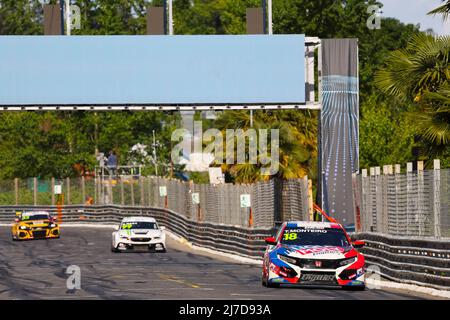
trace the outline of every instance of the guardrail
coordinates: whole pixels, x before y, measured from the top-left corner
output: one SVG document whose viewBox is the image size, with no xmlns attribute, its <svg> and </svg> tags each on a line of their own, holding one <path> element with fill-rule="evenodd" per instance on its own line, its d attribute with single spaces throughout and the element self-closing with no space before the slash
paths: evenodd
<svg viewBox="0 0 450 320">
<path fill-rule="evenodd" d="M 262 259 L 265 248 L 264 238 L 271 236 L 273 233 L 273 228 L 247 228 L 236 226 L 206 223 L 192 221 L 177 213 L 167 209 L 139 207 L 127 207 L 115 205 L 73 206 L 64 206 L 62 209 L 62 223 L 109 224 L 118 224 L 124 216 L 152 216 L 162 225 L 167 227 L 172 232 L 186 239 L 194 245 L 239 255 L 245 257 L 256 259 Z M 57 216 L 58 210 L 56 206 L 2 206 L 0 209 L 0 223 L 11 223 L 14 219 L 16 211 L 27 210 L 44 210 L 49 211 L 52 215 Z"/>
<path fill-rule="evenodd" d="M 366 259 L 366 266 L 372 265 L 378 266 L 380 275 L 398 282 L 431 287 L 437 289 L 450 290 L 450 241 L 430 239 L 423 239 L 407 237 L 396 237 L 373 233 L 359 233 L 351 236 L 356 240 L 364 240 L 366 245 L 361 251 L 364 255 Z"/>
</svg>

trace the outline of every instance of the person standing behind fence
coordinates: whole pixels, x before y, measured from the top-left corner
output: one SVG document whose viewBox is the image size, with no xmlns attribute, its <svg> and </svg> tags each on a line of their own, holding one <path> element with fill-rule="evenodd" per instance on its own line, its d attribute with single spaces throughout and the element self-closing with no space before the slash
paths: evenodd
<svg viewBox="0 0 450 320">
<path fill-rule="evenodd" d="M 117 157 L 114 151 L 110 151 L 107 161 L 107 167 L 111 176 L 115 176 L 116 175 L 117 163 Z"/>
</svg>

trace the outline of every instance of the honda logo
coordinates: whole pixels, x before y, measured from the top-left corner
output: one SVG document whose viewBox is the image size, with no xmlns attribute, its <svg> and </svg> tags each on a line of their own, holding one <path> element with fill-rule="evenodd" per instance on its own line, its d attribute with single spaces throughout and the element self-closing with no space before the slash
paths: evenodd
<svg viewBox="0 0 450 320">
<path fill-rule="evenodd" d="M 322 267 L 322 261 L 317 261 L 319 260 L 315 261 L 315 266 L 319 268 Z"/>
</svg>

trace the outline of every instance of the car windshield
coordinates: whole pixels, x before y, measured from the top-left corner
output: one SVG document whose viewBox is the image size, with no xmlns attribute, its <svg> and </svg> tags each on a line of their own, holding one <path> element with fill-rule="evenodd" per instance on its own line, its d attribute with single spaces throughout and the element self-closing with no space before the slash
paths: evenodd
<svg viewBox="0 0 450 320">
<path fill-rule="evenodd" d="M 286 228 L 283 233 L 281 243 L 289 245 L 305 246 L 306 245 L 331 246 L 345 247 L 350 245 L 345 234 L 343 230 L 334 228 L 307 228 L 298 227 L 294 228 Z"/>
<path fill-rule="evenodd" d="M 49 219 L 49 215 L 47 214 L 31 214 L 33 215 L 22 214 L 21 219 L 23 221 L 43 220 L 47 220 Z"/>
<path fill-rule="evenodd" d="M 137 229 L 158 229 L 157 225 L 155 222 L 151 222 L 140 221 L 136 222 L 130 222 L 122 223 L 120 229 L 124 230 Z"/>
</svg>

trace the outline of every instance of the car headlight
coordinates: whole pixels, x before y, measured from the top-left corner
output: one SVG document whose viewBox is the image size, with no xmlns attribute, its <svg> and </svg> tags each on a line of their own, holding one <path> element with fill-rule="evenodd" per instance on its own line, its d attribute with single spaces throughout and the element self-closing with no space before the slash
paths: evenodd
<svg viewBox="0 0 450 320">
<path fill-rule="evenodd" d="M 351 258 L 350 258 L 340 261 L 339 264 L 341 266 L 343 266 L 351 264 L 357 261 L 357 257 L 356 256 Z"/>
<path fill-rule="evenodd" d="M 25 230 L 29 229 L 25 226 L 20 226 L 20 228 L 19 226 L 20 230 Z"/>
<path fill-rule="evenodd" d="M 154 239 L 161 239 L 161 237 L 157 236 L 159 237 L 155 237 Z"/>
<path fill-rule="evenodd" d="M 131 239 L 127 236 L 121 236 L 120 239 L 130 240 Z"/>
<path fill-rule="evenodd" d="M 295 264 L 297 262 L 296 259 L 286 256 L 282 255 L 278 255 L 278 258 L 283 261 L 291 264 Z"/>
<path fill-rule="evenodd" d="M 51 228 L 55 228 L 56 226 L 57 225 L 53 223 L 48 226 Z"/>
</svg>

